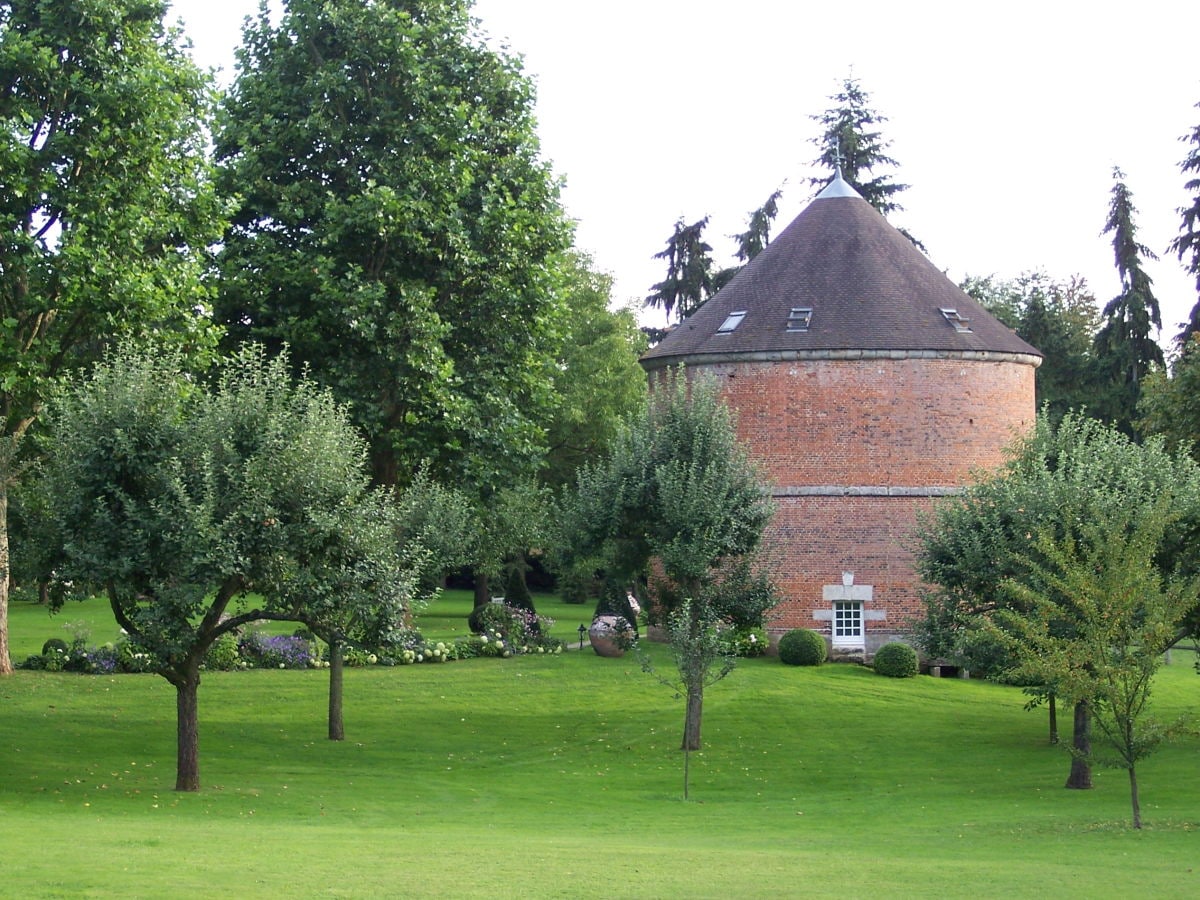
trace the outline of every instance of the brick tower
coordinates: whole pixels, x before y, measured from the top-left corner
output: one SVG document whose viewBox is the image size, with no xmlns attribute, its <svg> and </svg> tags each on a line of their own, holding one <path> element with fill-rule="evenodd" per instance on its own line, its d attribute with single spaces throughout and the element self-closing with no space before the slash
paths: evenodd
<svg viewBox="0 0 1200 900">
<path fill-rule="evenodd" d="M 870 656 L 878 646 L 903 632 L 905 621 L 918 611 L 918 586 L 908 542 L 918 515 L 936 497 L 955 492 L 975 474 L 1000 464 L 1003 448 L 1032 425 L 1035 413 L 1034 374 L 1042 356 L 962 291 L 838 176 L 777 238 L 716 295 L 644 355 L 642 362 L 650 375 L 676 365 L 716 376 L 737 420 L 739 434 L 771 483 L 778 510 L 768 535 L 782 556 L 773 575 L 784 597 L 771 630 L 810 627 L 826 633 L 835 656 Z"/>
</svg>

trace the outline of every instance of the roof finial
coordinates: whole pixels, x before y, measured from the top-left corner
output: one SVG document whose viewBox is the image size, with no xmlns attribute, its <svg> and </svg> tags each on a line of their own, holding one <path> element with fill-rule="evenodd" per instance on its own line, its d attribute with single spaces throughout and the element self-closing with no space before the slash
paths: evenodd
<svg viewBox="0 0 1200 900">
<path fill-rule="evenodd" d="M 853 197 L 862 199 L 857 190 L 844 180 L 842 170 L 842 156 L 839 136 L 835 144 L 835 172 L 833 177 L 823 190 L 817 195 L 816 199 L 836 197 Z"/>
</svg>

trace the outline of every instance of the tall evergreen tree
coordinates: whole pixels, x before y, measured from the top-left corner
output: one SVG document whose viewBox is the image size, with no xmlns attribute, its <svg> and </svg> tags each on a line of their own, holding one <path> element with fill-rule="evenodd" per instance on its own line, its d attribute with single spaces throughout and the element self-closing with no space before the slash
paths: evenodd
<svg viewBox="0 0 1200 900">
<path fill-rule="evenodd" d="M 1192 205 L 1178 209 L 1182 219 L 1180 233 L 1171 243 L 1170 250 L 1176 253 L 1181 261 L 1186 261 L 1186 269 L 1196 277 L 1197 292 L 1200 296 L 1200 123 L 1180 139 L 1191 145 L 1188 153 L 1180 165 L 1183 174 L 1192 176 L 1184 183 L 1185 190 L 1192 193 Z M 1200 333 L 1200 299 L 1198 299 L 1181 331 L 1176 338 L 1182 348 L 1194 334 Z"/>
<path fill-rule="evenodd" d="M 714 292 L 711 252 L 712 248 L 703 238 L 703 232 L 709 221 L 707 216 L 689 225 L 685 224 L 683 219 L 678 220 L 664 250 L 656 254 L 654 258 L 667 260 L 667 277 L 652 287 L 652 292 L 644 301 L 645 306 L 662 308 L 669 321 L 673 312 L 677 314 L 679 322 L 694 313 Z"/>
<path fill-rule="evenodd" d="M 1096 362 L 1102 378 L 1102 393 L 1096 412 L 1128 433 L 1132 431 L 1142 381 L 1154 366 L 1164 365 L 1163 353 L 1151 332 L 1162 329 L 1159 303 L 1152 290 L 1152 280 L 1143 267 L 1143 259 L 1153 260 L 1157 258 L 1150 249 L 1138 241 L 1132 193 L 1124 182 L 1124 172 L 1114 167 L 1109 213 L 1102 234 L 1111 234 L 1115 261 L 1122 285 L 1122 291 L 1108 303 L 1102 312 L 1103 323 L 1095 339 Z"/>
<path fill-rule="evenodd" d="M 769 244 L 771 226 L 778 213 L 778 202 L 782 194 L 782 189 L 777 189 L 767 199 L 763 205 L 749 214 L 747 231 L 733 236 L 737 244 L 736 257 L 744 263 L 753 260 Z"/>
<path fill-rule="evenodd" d="M 813 140 L 821 152 L 813 164 L 830 171 L 828 176 L 809 179 L 811 184 L 822 188 L 831 181 L 839 167 L 843 178 L 869 203 L 883 215 L 903 209 L 896 197 L 909 186 L 894 182 L 890 173 L 876 171 L 898 167 L 898 162 L 886 153 L 891 141 L 885 141 L 878 127 L 888 119 L 869 105 L 870 96 L 852 75 L 844 79 L 840 90 L 828 98 L 835 104 L 820 114 L 810 117 L 822 126 L 822 133 Z"/>
<path fill-rule="evenodd" d="M 731 236 L 737 245 L 735 256 L 744 264 L 729 266 L 718 270 L 712 277 L 713 286 L 712 293 L 718 292 L 734 278 L 748 262 L 757 256 L 769 244 L 771 226 L 778 213 L 778 201 L 782 193 L 782 189 L 777 189 L 767 199 L 762 206 L 750 212 L 747 217 L 747 231 Z"/>
</svg>

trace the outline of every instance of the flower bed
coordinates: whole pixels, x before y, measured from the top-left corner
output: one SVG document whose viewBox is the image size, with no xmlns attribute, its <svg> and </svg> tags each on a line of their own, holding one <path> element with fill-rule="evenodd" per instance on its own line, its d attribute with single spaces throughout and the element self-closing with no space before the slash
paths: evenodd
<svg viewBox="0 0 1200 900">
<path fill-rule="evenodd" d="M 551 620 L 522 615 L 513 617 L 511 627 L 499 628 L 449 641 L 427 641 L 414 629 L 390 647 L 369 649 L 350 646 L 343 648 L 343 663 L 347 666 L 432 664 L 479 657 L 509 658 L 525 654 L 558 654 L 565 648 L 561 640 L 547 636 Z M 271 635 L 250 628 L 236 635 L 223 635 L 209 650 L 202 668 L 209 670 L 282 669 L 328 668 L 329 664 L 328 647 L 304 628 L 292 635 Z M 95 646 L 88 645 L 87 635 L 77 630 L 71 643 L 58 639 L 47 640 L 41 653 L 28 656 L 18 667 L 29 670 L 66 671 L 95 675 L 150 672 L 158 670 L 154 654 L 123 636 L 118 642 Z"/>
</svg>

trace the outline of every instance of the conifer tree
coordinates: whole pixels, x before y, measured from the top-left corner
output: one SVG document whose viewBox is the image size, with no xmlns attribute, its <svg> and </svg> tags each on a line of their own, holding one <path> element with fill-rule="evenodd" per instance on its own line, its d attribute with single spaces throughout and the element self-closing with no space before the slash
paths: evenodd
<svg viewBox="0 0 1200 900">
<path fill-rule="evenodd" d="M 894 182 L 888 173 L 875 174 L 879 170 L 898 167 L 898 162 L 886 153 L 891 142 L 884 139 L 878 127 L 888 119 L 869 105 L 870 95 L 853 76 L 847 76 L 840 90 L 829 98 L 835 104 L 821 114 L 810 117 L 822 126 L 822 134 L 813 140 L 821 152 L 814 164 L 830 171 L 830 176 L 809 179 L 811 184 L 822 188 L 832 180 L 835 172 L 840 168 L 843 179 L 882 215 L 903 209 L 896 197 L 909 186 Z"/>
<path fill-rule="evenodd" d="M 736 257 L 743 262 L 750 262 L 769 245 L 771 225 L 778 213 L 778 202 L 782 194 L 782 189 L 776 189 L 767 199 L 763 205 L 749 214 L 747 231 L 733 236 L 738 246 Z"/>
<path fill-rule="evenodd" d="M 1121 292 L 1106 305 L 1102 313 L 1104 322 L 1095 339 L 1097 365 L 1105 383 L 1097 411 L 1101 416 L 1127 432 L 1131 431 L 1140 394 L 1140 383 L 1154 366 L 1163 366 L 1163 354 L 1151 331 L 1161 330 L 1161 313 L 1159 303 L 1152 290 L 1152 280 L 1143 267 L 1143 259 L 1158 259 L 1150 249 L 1138 241 L 1132 193 L 1125 183 L 1124 172 L 1114 167 L 1110 207 L 1103 234 L 1111 234 L 1115 260 L 1122 287 Z"/>
<path fill-rule="evenodd" d="M 747 231 L 731 236 L 737 244 L 735 255 L 743 264 L 726 267 L 719 270 L 713 275 L 713 294 L 722 289 L 744 268 L 744 264 L 750 261 L 769 245 L 771 225 L 778 213 L 778 201 L 782 193 L 782 189 L 776 189 L 767 199 L 762 206 L 750 212 L 747 217 Z"/>
<path fill-rule="evenodd" d="M 644 301 L 645 306 L 662 308 L 668 319 L 674 311 L 680 322 L 696 311 L 714 292 L 711 255 L 712 247 L 703 240 L 703 232 L 709 221 L 707 216 L 687 226 L 682 219 L 678 220 L 664 250 L 656 254 L 653 258 L 666 260 L 668 268 L 666 278 L 652 287 L 652 292 Z"/>
<path fill-rule="evenodd" d="M 1200 123 L 1180 139 L 1191 145 L 1188 153 L 1180 165 L 1183 174 L 1192 176 L 1185 182 L 1184 189 L 1192 194 L 1192 205 L 1178 209 L 1182 219 L 1180 234 L 1171 242 L 1170 249 L 1185 263 L 1187 270 L 1197 278 L 1196 287 L 1200 296 Z M 1200 299 L 1198 299 L 1176 340 L 1182 348 L 1192 336 L 1200 331 Z"/>
</svg>

